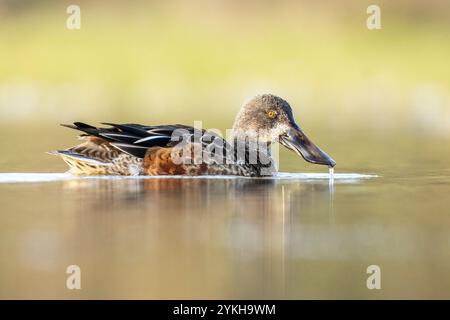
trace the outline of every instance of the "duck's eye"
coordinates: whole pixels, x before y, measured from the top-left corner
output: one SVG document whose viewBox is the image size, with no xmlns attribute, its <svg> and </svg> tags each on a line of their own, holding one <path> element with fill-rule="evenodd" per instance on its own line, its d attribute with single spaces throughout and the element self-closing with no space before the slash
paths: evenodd
<svg viewBox="0 0 450 320">
<path fill-rule="evenodd" d="M 273 119 L 277 116 L 277 112 L 273 110 L 269 110 L 267 114 L 269 118 Z"/>
</svg>

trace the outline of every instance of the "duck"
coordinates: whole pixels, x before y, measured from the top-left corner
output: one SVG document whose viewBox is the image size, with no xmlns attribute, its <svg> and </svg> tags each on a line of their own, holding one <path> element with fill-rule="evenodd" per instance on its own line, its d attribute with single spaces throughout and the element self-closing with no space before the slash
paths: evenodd
<svg viewBox="0 0 450 320">
<path fill-rule="evenodd" d="M 76 175 L 88 175 L 157 176 L 174 175 L 187 176 L 226 175 L 250 177 L 276 176 L 277 171 L 274 159 L 271 153 L 271 145 L 276 141 L 311 163 L 333 167 L 337 164 L 333 159 L 311 141 L 295 121 L 292 109 L 288 102 L 274 94 L 262 94 L 254 97 L 244 104 L 238 112 L 227 140 L 214 131 L 179 124 L 167 125 L 154 125 L 102 123 L 103 127 L 97 127 L 81 122 L 75 122 L 70 125 L 62 124 L 62 126 L 83 132 L 79 137 L 84 142 L 64 150 L 57 150 L 50 153 L 59 156 L 69 165 L 69 173 Z"/>
</svg>

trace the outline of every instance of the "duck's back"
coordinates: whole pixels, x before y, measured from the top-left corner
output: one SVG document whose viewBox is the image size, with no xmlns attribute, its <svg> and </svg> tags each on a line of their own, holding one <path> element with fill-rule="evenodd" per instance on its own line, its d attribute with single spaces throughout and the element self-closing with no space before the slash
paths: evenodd
<svg viewBox="0 0 450 320">
<path fill-rule="evenodd" d="M 109 128 L 98 128 L 77 121 L 72 125 L 63 125 L 84 132 L 80 137 L 84 142 L 69 149 L 56 151 L 69 166 L 71 173 L 81 175 L 219 175 L 260 176 L 260 171 L 258 166 L 242 163 L 236 164 L 231 146 L 221 137 L 214 133 L 182 125 L 147 126 L 135 124 L 117 124 L 105 123 Z"/>
</svg>

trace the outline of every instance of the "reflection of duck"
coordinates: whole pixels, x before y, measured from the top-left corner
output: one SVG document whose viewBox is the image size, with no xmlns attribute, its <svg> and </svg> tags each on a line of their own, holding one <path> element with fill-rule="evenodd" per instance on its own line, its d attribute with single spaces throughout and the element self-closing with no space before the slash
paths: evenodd
<svg viewBox="0 0 450 320">
<path fill-rule="evenodd" d="M 155 212 L 177 212 L 181 213 L 201 211 L 206 212 L 220 212 L 233 215 L 242 215 L 246 217 L 256 217 L 269 212 L 277 215 L 286 210 L 298 213 L 306 208 L 313 207 L 316 213 L 327 210 L 329 203 L 329 189 L 326 183 L 291 181 L 286 181 L 274 179 L 249 179 L 243 178 L 209 179 L 198 178 L 187 179 L 174 177 L 173 178 L 111 179 L 77 179 L 64 182 L 64 190 L 68 191 L 66 195 L 81 201 L 82 211 L 88 212 L 102 210 L 128 210 L 132 208 L 139 208 L 138 212 L 149 207 L 153 208 Z"/>
<path fill-rule="evenodd" d="M 100 175 L 104 174 L 121 175 L 226 175 L 257 176 L 272 175 L 275 171 L 269 148 L 271 143 L 277 140 L 288 148 L 303 156 L 305 160 L 313 163 L 334 166 L 336 162 L 311 142 L 295 122 L 290 105 L 284 100 L 273 95 L 266 94 L 257 96 L 242 107 L 237 116 L 232 130 L 231 145 L 217 134 L 183 125 L 171 125 L 149 126 L 134 124 L 109 124 L 110 128 L 98 128 L 79 122 L 65 126 L 85 132 L 81 136 L 86 142 L 63 151 L 56 151 L 70 167 L 72 173 L 86 175 Z"/>
</svg>

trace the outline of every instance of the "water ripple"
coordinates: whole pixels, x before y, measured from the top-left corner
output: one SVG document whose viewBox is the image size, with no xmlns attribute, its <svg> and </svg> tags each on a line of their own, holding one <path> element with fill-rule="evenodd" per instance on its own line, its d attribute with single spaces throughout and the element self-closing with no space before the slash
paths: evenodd
<svg viewBox="0 0 450 320">
<path fill-rule="evenodd" d="M 215 179 L 219 180 L 228 179 L 263 179 L 286 180 L 301 180 L 305 181 L 314 180 L 329 180 L 331 176 L 327 173 L 299 173 L 279 172 L 276 176 L 272 177 L 256 178 L 250 178 L 231 176 L 198 176 L 194 177 L 188 176 L 88 176 L 84 177 L 76 176 L 66 173 L 0 173 L 0 183 L 25 183 L 48 182 L 65 181 L 69 180 L 94 179 L 120 180 L 129 179 Z M 368 179 L 377 177 L 376 175 L 353 173 L 336 173 L 332 176 L 334 180 L 338 180 L 342 182 L 346 181 L 353 182 L 364 179 Z"/>
</svg>

